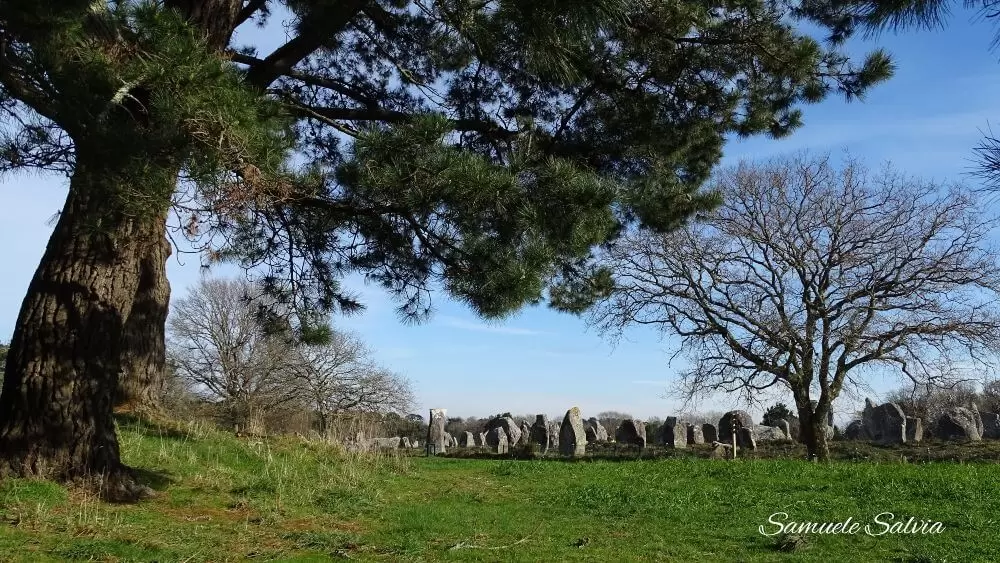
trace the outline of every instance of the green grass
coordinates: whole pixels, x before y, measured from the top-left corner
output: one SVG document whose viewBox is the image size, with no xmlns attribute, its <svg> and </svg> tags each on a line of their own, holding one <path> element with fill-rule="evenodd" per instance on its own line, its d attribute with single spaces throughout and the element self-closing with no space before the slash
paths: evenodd
<svg viewBox="0 0 1000 563">
<path fill-rule="evenodd" d="M 0 481 L 0 561 L 225 561 L 248 560 L 319 561 L 341 558 L 390 561 L 784 561 L 991 561 L 999 554 L 1000 465 L 994 463 L 843 461 L 825 465 L 778 459 L 710 461 L 689 454 L 665 459 L 572 462 L 347 455 L 329 447 L 292 438 L 243 439 L 195 425 L 170 429 L 129 421 L 120 426 L 123 455 L 158 492 L 155 498 L 132 506 L 102 503 L 87 492 L 29 480 Z M 779 549 L 790 538 L 764 537 L 757 531 L 773 512 L 785 512 L 795 521 L 840 521 L 850 516 L 862 523 L 885 511 L 943 522 L 945 529 L 940 535 L 805 535 L 790 554 Z M 975 446 L 930 446 L 935 450 L 950 448 L 968 459 L 982 459 L 997 452 L 996 444 Z M 900 454 L 884 449 L 847 446 L 856 459 L 899 459 Z"/>
</svg>

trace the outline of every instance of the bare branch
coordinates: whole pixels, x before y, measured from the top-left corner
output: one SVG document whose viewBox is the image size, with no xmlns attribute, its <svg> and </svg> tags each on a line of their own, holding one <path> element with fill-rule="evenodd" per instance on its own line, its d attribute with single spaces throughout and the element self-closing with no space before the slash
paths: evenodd
<svg viewBox="0 0 1000 563">
<path fill-rule="evenodd" d="M 591 321 L 605 333 L 618 333 L 631 324 L 649 324 L 681 337 L 681 350 L 692 359 L 692 367 L 682 374 L 681 384 L 690 396 L 708 391 L 741 392 L 750 397 L 771 386 L 783 385 L 794 394 L 801 415 L 825 414 L 846 384 L 860 385 L 873 370 L 894 371 L 920 384 L 948 381 L 957 376 L 956 365 L 994 366 L 1000 340 L 1000 264 L 988 241 L 996 220 L 985 216 L 976 195 L 959 187 L 945 187 L 907 178 L 887 168 L 874 175 L 853 160 L 836 170 L 827 159 L 802 156 L 761 165 L 744 164 L 718 174 L 714 187 L 723 193 L 725 204 L 710 217 L 668 235 L 631 231 L 608 250 L 607 261 L 615 276 L 616 290 L 594 310 Z"/>
</svg>

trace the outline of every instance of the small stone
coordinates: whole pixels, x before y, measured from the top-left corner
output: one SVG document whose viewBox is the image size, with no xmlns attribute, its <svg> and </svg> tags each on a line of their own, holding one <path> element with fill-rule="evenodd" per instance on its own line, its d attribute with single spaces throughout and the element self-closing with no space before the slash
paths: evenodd
<svg viewBox="0 0 1000 563">
<path fill-rule="evenodd" d="M 713 459 L 732 459 L 732 447 L 730 444 L 726 444 L 716 441 L 712 443 L 713 449 L 710 457 Z"/>
</svg>

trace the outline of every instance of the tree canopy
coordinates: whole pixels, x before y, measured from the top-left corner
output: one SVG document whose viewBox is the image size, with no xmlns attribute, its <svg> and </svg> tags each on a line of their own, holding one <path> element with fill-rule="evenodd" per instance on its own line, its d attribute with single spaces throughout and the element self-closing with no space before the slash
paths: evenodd
<svg viewBox="0 0 1000 563">
<path fill-rule="evenodd" d="M 185 1 L 46 2 L 13 0 L 0 9 L 4 45 L 0 97 L 9 132 L 1 152 L 3 170 L 28 166 L 70 171 L 82 146 L 107 159 L 126 159 L 123 174 L 135 174 L 130 190 L 112 194 L 129 213 L 149 212 L 173 196 L 187 229 L 212 257 L 263 268 L 268 289 L 301 309 L 356 310 L 361 304 L 337 283 L 348 272 L 362 272 L 400 297 L 403 317 L 418 319 L 428 314 L 430 291 L 440 286 L 484 316 L 501 316 L 543 297 L 547 285 L 563 308 L 581 309 L 603 277 L 591 259 L 591 249 L 634 222 L 666 231 L 717 200 L 697 191 L 717 162 L 727 135 L 786 135 L 802 124 L 800 104 L 817 102 L 833 91 L 854 99 L 892 73 L 888 56 L 878 51 L 853 64 L 838 47 L 851 28 L 824 44 L 793 27 L 796 19 L 824 24 L 815 3 L 712 3 L 612 0 L 542 3 L 514 0 L 285 2 L 210 0 L 195 9 Z M 253 21 L 266 26 L 274 10 L 290 16 L 289 40 L 270 53 L 233 41 L 234 30 Z M 175 174 L 179 168 L 186 183 L 181 198 L 148 176 Z M 150 153 L 164 157 L 150 166 Z"/>
<path fill-rule="evenodd" d="M 792 411 L 782 402 L 778 402 L 767 409 L 764 413 L 762 419 L 762 424 L 766 426 L 776 426 L 776 422 L 779 420 L 790 420 L 793 415 Z"/>
<path fill-rule="evenodd" d="M 161 370 L 165 311 L 166 220 L 175 212 L 181 230 L 209 260 L 235 261 L 252 271 L 274 303 L 311 340 L 330 311 L 356 311 L 363 305 L 339 283 L 349 273 L 360 273 L 398 296 L 403 319 L 426 318 L 432 291 L 440 288 L 490 318 L 545 299 L 565 310 L 582 311 L 609 286 L 610 277 L 596 259 L 596 247 L 637 226 L 667 232 L 719 201 L 698 189 L 718 162 L 725 139 L 733 135 L 786 135 L 802 124 L 801 107 L 837 92 L 853 100 L 892 73 L 892 63 L 881 50 L 852 62 L 841 45 L 855 28 L 826 21 L 841 2 L 746 0 L 712 3 L 670 0 L 162 0 L 4 0 L 0 10 L 0 172 L 28 168 L 62 171 L 71 175 L 68 199 L 22 305 L 0 394 L 0 473 L 68 478 L 102 475 L 112 496 L 142 494 L 121 464 L 110 404 L 123 367 L 148 382 Z M 272 18 L 288 21 L 284 42 L 273 49 L 243 44 L 238 28 Z M 803 31 L 818 24 L 822 39 Z"/>
</svg>

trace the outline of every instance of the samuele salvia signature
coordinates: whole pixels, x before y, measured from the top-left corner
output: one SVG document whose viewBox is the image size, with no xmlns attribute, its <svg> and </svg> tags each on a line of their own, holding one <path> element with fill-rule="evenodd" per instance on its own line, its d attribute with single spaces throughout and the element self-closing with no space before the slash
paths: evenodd
<svg viewBox="0 0 1000 563">
<path fill-rule="evenodd" d="M 813 522 L 792 520 L 788 513 L 777 512 L 769 515 L 767 523 L 759 526 L 759 533 L 766 536 L 776 536 L 780 534 L 851 534 L 863 533 L 872 536 L 900 534 L 922 535 L 931 534 L 940 534 L 945 530 L 941 522 L 908 516 L 897 515 L 891 512 L 878 513 L 870 522 L 859 521 L 850 516 L 843 520 L 834 522 Z"/>
</svg>

